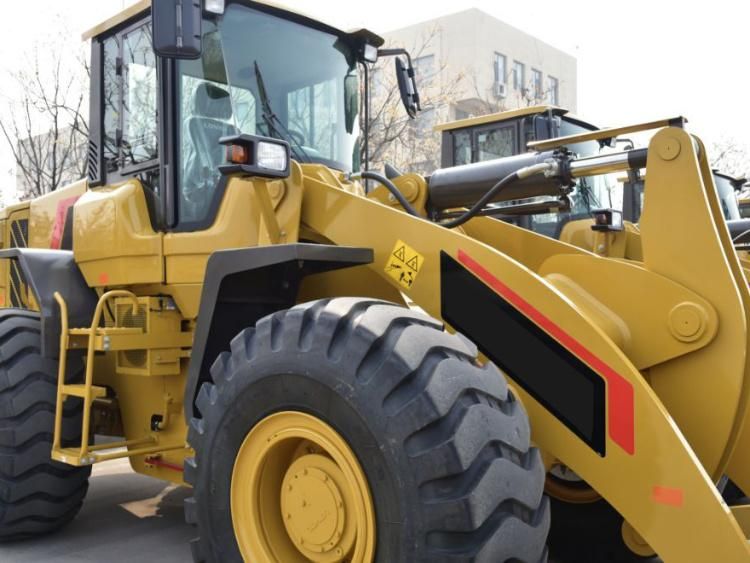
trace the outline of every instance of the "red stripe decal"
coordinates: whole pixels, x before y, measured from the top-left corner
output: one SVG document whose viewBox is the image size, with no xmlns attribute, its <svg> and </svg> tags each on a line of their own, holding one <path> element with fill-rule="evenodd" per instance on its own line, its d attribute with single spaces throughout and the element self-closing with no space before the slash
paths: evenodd
<svg viewBox="0 0 750 563">
<path fill-rule="evenodd" d="M 184 470 L 183 466 L 171 463 L 163 460 L 159 457 L 154 456 L 145 458 L 144 461 L 147 465 L 151 465 L 157 467 L 168 469 L 179 472 L 183 472 Z"/>
<path fill-rule="evenodd" d="M 52 249 L 60 249 L 68 210 L 81 196 L 76 196 L 70 198 L 64 199 L 58 202 L 51 240 L 50 247 Z"/>
<path fill-rule="evenodd" d="M 634 393 L 632 385 L 623 377 L 520 296 L 463 251 L 458 250 L 458 260 L 489 286 L 506 299 L 531 320 L 542 328 L 552 337 L 603 377 L 607 382 L 608 419 L 609 437 L 629 454 L 633 455 L 635 451 L 634 422 Z"/>
</svg>

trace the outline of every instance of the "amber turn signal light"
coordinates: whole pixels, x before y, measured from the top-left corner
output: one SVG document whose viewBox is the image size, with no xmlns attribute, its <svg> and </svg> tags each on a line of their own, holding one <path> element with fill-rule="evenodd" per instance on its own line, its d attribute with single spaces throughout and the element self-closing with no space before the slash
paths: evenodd
<svg viewBox="0 0 750 563">
<path fill-rule="evenodd" d="M 250 151 L 248 147 L 242 145 L 232 144 L 227 146 L 226 151 L 226 157 L 228 163 L 235 164 L 250 164 Z"/>
</svg>

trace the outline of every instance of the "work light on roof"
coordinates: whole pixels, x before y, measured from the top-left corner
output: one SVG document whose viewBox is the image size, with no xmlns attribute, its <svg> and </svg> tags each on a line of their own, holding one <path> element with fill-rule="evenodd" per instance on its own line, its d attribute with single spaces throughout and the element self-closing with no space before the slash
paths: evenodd
<svg viewBox="0 0 750 563">
<path fill-rule="evenodd" d="M 363 51 L 363 57 L 366 62 L 373 63 L 377 62 L 378 56 L 378 49 L 375 45 L 365 44 Z"/>
</svg>

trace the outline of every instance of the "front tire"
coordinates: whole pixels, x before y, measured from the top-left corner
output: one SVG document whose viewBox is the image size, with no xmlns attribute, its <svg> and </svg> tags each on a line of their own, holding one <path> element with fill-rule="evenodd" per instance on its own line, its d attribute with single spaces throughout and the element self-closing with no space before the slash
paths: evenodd
<svg viewBox="0 0 750 563">
<path fill-rule="evenodd" d="M 193 418 L 189 438 L 197 456 L 186 464 L 185 479 L 194 486 L 194 497 L 186 502 L 186 520 L 197 525 L 201 537 L 193 543 L 195 560 L 208 562 L 271 561 L 309 561 L 396 562 L 431 561 L 546 562 L 545 541 L 549 525 L 549 505 L 543 496 L 544 470 L 538 451 L 529 445 L 529 423 L 521 404 L 513 397 L 501 373 L 491 363 L 479 368 L 475 349 L 458 337 L 444 332 L 439 321 L 385 302 L 357 299 L 336 299 L 305 304 L 270 316 L 238 335 L 211 368 L 213 382 L 202 385 L 197 402 L 200 418 Z M 268 504 L 284 504 L 285 484 L 295 484 L 301 467 L 326 466 L 329 475 L 356 474 L 355 465 L 362 469 L 370 499 L 355 485 L 338 483 L 342 498 L 360 495 L 359 506 L 374 516 L 373 537 L 355 517 L 356 537 L 352 543 L 314 543 L 320 554 L 312 558 L 304 551 L 337 510 L 331 508 L 305 517 L 299 499 L 320 498 L 318 481 L 310 481 L 310 495 L 296 498 L 292 511 Z M 266 531 L 240 548 L 235 530 L 244 535 L 243 522 L 253 510 L 267 515 L 261 526 Z M 256 475 L 267 475 L 266 488 L 245 488 L 249 510 L 237 510 L 238 495 L 232 493 L 246 481 L 260 482 Z M 242 455 L 249 441 L 259 452 L 269 450 L 274 440 L 283 445 L 273 457 Z M 254 459 L 261 465 L 244 472 L 237 469 Z M 339 517 L 357 512 L 346 500 Z M 320 447 L 334 442 L 337 435 L 344 446 Z M 306 546 L 290 558 L 288 548 Z M 292 537 L 285 530 L 302 530 L 301 537 Z M 292 429 L 305 429 L 307 441 Z M 304 521 L 307 527 L 294 527 Z"/>
<path fill-rule="evenodd" d="M 87 491 L 91 467 L 77 468 L 53 461 L 50 457 L 53 437 L 57 383 L 57 362 L 41 355 L 41 324 L 38 314 L 28 311 L 5 309 L 0 312 L 0 542 L 37 536 L 58 530 L 72 520 L 80 509 Z M 80 443 L 82 404 L 69 401 L 64 412 L 62 432 L 64 441 Z M 80 373 L 82 362 L 71 359 L 68 373 Z"/>
</svg>

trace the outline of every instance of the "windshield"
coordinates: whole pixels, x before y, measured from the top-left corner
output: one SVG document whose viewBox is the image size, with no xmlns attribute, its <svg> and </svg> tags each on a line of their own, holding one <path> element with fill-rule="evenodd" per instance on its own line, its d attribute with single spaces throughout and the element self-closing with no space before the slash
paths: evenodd
<svg viewBox="0 0 750 563">
<path fill-rule="evenodd" d="M 236 3 L 230 3 L 223 16 L 204 21 L 202 59 L 178 62 L 179 122 L 182 126 L 180 144 L 180 223 L 199 223 L 208 216 L 211 205 L 216 205 L 216 187 L 221 177 L 218 167 L 225 163 L 224 148 L 218 143 L 221 137 L 243 133 L 280 138 L 290 143 L 293 158 L 299 161 L 320 163 L 344 171 L 354 170 L 358 161 L 359 111 L 359 84 L 354 53 L 341 38 L 325 31 L 309 27 Z"/>
</svg>

